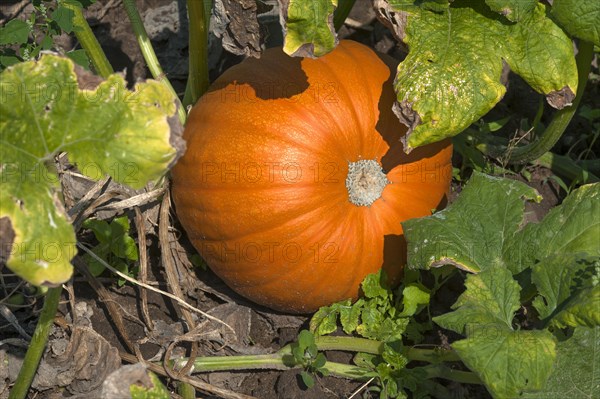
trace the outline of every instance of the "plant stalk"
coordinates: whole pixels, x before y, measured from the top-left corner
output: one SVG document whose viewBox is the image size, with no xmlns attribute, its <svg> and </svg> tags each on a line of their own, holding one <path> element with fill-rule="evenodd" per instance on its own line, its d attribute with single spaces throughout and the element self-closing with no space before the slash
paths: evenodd
<svg viewBox="0 0 600 399">
<path fill-rule="evenodd" d="M 78 40 L 90 59 L 97 74 L 104 78 L 108 78 L 114 71 L 99 43 L 83 14 L 81 7 L 71 2 L 59 0 L 60 5 L 74 12 L 73 21 L 73 30 Z"/>
<path fill-rule="evenodd" d="M 181 123 L 184 124 L 187 116 L 178 96 L 170 82 L 166 77 L 159 62 L 151 42 L 146 31 L 134 0 L 123 0 L 123 4 L 124 6 L 142 53 L 147 65 L 154 79 L 155 79 L 165 86 L 172 94 L 178 106 L 178 113 Z"/>
<path fill-rule="evenodd" d="M 277 352 L 273 354 L 206 357 L 197 357 L 194 362 L 193 372 L 206 372 L 232 370 L 252 370 L 260 369 L 283 370 L 302 367 L 293 359 L 292 350 L 292 345 L 286 345 Z M 351 337 L 320 336 L 315 338 L 315 343 L 319 351 L 335 350 L 376 354 L 381 354 L 383 350 L 383 342 L 361 338 Z M 445 361 L 461 361 L 455 352 L 438 348 L 432 349 L 414 348 L 410 347 L 405 353 L 410 361 L 422 361 L 432 363 L 439 363 Z M 354 379 L 374 376 L 368 371 L 356 366 L 327 361 L 324 368 L 335 376 Z M 174 362 L 174 368 L 182 368 L 186 363 L 188 358 L 183 358 Z M 457 375 L 461 378 L 462 374 L 448 374 L 449 372 L 441 368 L 435 371 L 437 377 L 443 370 L 444 376 Z"/>
<path fill-rule="evenodd" d="M 593 44 L 585 41 L 579 41 L 579 51 L 576 57 L 578 74 L 578 87 L 576 95 L 571 106 L 566 107 L 560 110 L 555 113 L 552 120 L 541 136 L 533 142 L 524 146 L 515 148 L 509 155 L 508 163 L 515 164 L 523 164 L 531 162 L 539 158 L 550 150 L 560 138 L 570 122 L 577 109 L 583 95 L 591 67 L 591 63 L 593 56 Z"/>
<path fill-rule="evenodd" d="M 183 102 L 185 108 L 196 103 L 199 98 L 205 93 L 209 86 L 208 65 L 208 28 L 207 19 L 205 15 L 205 7 L 204 2 L 210 0 L 187 0 L 187 5 L 189 25 L 189 75 Z"/>
<path fill-rule="evenodd" d="M 355 0 L 338 0 L 338 5 L 334 13 L 334 17 L 333 21 L 334 25 L 334 28 L 336 32 L 342 27 L 345 21 L 354 5 Z"/>
<path fill-rule="evenodd" d="M 8 396 L 9 399 L 24 399 L 27 395 L 45 349 L 50 331 L 57 311 L 62 290 L 61 286 L 48 289 L 45 297 L 44 304 L 31 341 L 25 356 L 21 369 L 14 385 Z"/>
</svg>

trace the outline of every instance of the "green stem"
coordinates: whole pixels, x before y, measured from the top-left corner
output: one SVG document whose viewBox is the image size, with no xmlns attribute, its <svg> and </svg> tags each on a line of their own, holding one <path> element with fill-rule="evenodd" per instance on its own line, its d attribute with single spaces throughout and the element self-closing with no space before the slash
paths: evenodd
<svg viewBox="0 0 600 399">
<path fill-rule="evenodd" d="M 189 72 L 187 85 L 183 101 L 185 107 L 195 104 L 202 94 L 204 94 L 208 88 L 209 81 L 208 72 L 208 27 L 206 22 L 204 0 L 187 0 L 187 5 L 189 24 Z"/>
<path fill-rule="evenodd" d="M 292 345 L 286 345 L 277 352 L 273 354 L 206 357 L 197 357 L 194 362 L 194 372 L 206 372 L 232 370 L 254 370 L 259 369 L 286 370 L 292 368 L 300 368 L 292 356 Z M 319 351 L 337 350 L 341 351 L 360 352 L 374 354 L 381 354 L 383 349 L 383 342 L 361 338 L 351 337 L 320 336 L 315 338 L 315 343 Z M 445 361 L 460 361 L 459 357 L 452 351 L 439 348 L 427 349 L 411 347 L 406 351 L 406 355 L 410 361 L 421 361 L 433 363 L 439 363 Z M 327 361 L 324 367 L 331 373 L 344 378 L 361 378 L 369 376 L 368 372 L 360 367 Z M 174 368 L 182 368 L 186 363 L 188 358 L 182 358 L 174 362 Z"/>
<path fill-rule="evenodd" d="M 182 124 L 184 124 L 186 119 L 186 113 L 175 91 L 170 82 L 166 77 L 163 71 L 144 26 L 134 0 L 123 0 L 123 4 L 132 26 L 135 35 L 147 65 L 153 77 L 167 88 L 176 100 L 178 107 L 179 118 Z"/>
<path fill-rule="evenodd" d="M 600 180 L 596 175 L 589 171 L 588 171 L 581 167 L 574 161 L 570 157 L 558 155 L 551 152 L 546 152 L 533 163 L 550 169 L 557 174 L 582 184 L 600 182 Z"/>
<path fill-rule="evenodd" d="M 338 0 L 338 5 L 334 13 L 334 27 L 337 32 L 343 25 L 350 12 L 354 5 L 355 0 Z"/>
<path fill-rule="evenodd" d="M 334 350 L 369 353 L 372 354 L 382 354 L 383 342 L 361 338 L 340 336 L 317 336 L 315 339 L 315 343 L 319 351 Z"/>
<path fill-rule="evenodd" d="M 48 340 L 48 336 L 56 314 L 62 290 L 62 287 L 50 288 L 47 292 L 42 310 L 34 333 L 15 383 L 7 398 L 12 399 L 24 399 L 27 395 L 30 386 L 32 382 L 45 349 Z"/>
<path fill-rule="evenodd" d="M 440 378 L 457 382 L 461 383 L 472 384 L 484 384 L 481 380 L 475 373 L 471 372 L 462 371 L 454 370 L 446 366 L 442 365 L 430 365 L 422 368 L 427 372 L 427 378 Z"/>
<path fill-rule="evenodd" d="M 82 47 L 86 52 L 92 63 L 97 74 L 105 78 L 115 72 L 91 29 L 87 21 L 83 15 L 82 8 L 71 2 L 59 0 L 60 5 L 74 12 L 73 21 L 73 30 Z"/>
<path fill-rule="evenodd" d="M 194 387 L 188 383 L 180 382 L 177 386 L 177 392 L 182 398 L 183 399 L 195 399 L 196 397 L 196 391 Z"/>
<path fill-rule="evenodd" d="M 564 108 L 555 113 L 551 122 L 542 135 L 535 141 L 527 145 L 514 149 L 509 156 L 509 163 L 514 164 L 523 164 L 528 163 L 540 157 L 551 149 L 559 139 L 570 122 L 577 109 L 582 97 L 587 81 L 591 66 L 594 44 L 580 40 L 579 45 L 579 51 L 576 58 L 577 62 L 578 76 L 578 87 L 576 95 L 572 105 Z"/>
</svg>

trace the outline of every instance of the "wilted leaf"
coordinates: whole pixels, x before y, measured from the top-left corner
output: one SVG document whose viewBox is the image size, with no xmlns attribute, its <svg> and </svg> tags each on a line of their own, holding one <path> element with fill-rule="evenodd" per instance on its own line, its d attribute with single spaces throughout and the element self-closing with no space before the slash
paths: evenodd
<svg viewBox="0 0 600 399">
<path fill-rule="evenodd" d="M 8 268 L 34 285 L 59 284 L 69 279 L 73 271 L 70 261 L 75 254 L 75 235 L 61 203 L 58 179 L 52 168 L 54 156 L 60 152 L 67 152 L 70 160 L 85 175 L 98 180 L 108 173 L 117 181 L 140 189 L 148 181 L 160 177 L 175 160 L 182 130 L 176 115 L 175 99 L 164 86 L 154 81 L 137 84 L 134 92 L 127 90 L 125 80 L 117 74 L 98 84 L 97 77 L 83 74 L 76 75 L 71 59 L 46 54 L 37 62 L 25 62 L 4 70 L 0 77 L 0 158 L 2 162 L 0 173 L 0 219 L 12 234 L 11 242 L 2 241 L 2 257 L 6 257 Z"/>
<path fill-rule="evenodd" d="M 491 11 L 484 3 L 465 0 L 453 1 L 445 11 L 433 12 L 416 5 L 421 2 L 403 0 L 375 0 L 380 19 L 411 49 L 405 60 L 399 64 L 395 84 L 397 99 L 394 109 L 400 120 L 410 128 L 403 141 L 406 152 L 420 146 L 454 136 L 487 113 L 503 96 L 506 89 L 500 82 L 503 59 L 518 74 L 537 91 L 546 95 L 553 107 L 560 108 L 570 105 L 577 89 L 578 78 L 571 39 L 546 14 L 546 7 L 538 2 L 532 12 L 523 14 L 518 23 L 508 23 L 504 17 Z"/>
<path fill-rule="evenodd" d="M 218 37 L 222 39 L 222 44 L 225 49 L 233 54 L 260 57 L 265 38 L 261 31 L 257 17 L 258 5 L 259 3 L 255 0 L 217 0 L 214 2 L 213 15 L 213 20 L 211 26 L 212 32 Z"/>
<path fill-rule="evenodd" d="M 301 0 L 279 0 L 280 10 L 280 18 L 285 37 L 284 42 L 284 51 L 291 56 L 316 58 L 324 55 L 334 49 L 338 42 L 337 35 L 334 28 L 333 21 L 333 15 L 334 11 L 337 6 L 337 0 L 313 0 L 309 1 Z"/>
</svg>

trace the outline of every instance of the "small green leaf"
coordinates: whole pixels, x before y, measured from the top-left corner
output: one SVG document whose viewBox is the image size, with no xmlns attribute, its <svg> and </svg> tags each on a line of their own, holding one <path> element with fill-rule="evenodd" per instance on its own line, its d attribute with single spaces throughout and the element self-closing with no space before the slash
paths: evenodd
<svg viewBox="0 0 600 399">
<path fill-rule="evenodd" d="M 362 321 L 357 327 L 356 332 L 366 338 L 386 342 L 400 340 L 408 324 L 409 320 L 408 318 L 393 318 L 377 309 L 367 308 L 362 311 L 361 317 Z"/>
<path fill-rule="evenodd" d="M 88 219 L 83 222 L 82 227 L 88 229 L 92 230 L 94 234 L 96 239 L 101 243 L 110 243 L 112 231 L 109 223 L 103 220 L 92 219 Z"/>
<path fill-rule="evenodd" d="M 304 350 L 312 346 L 315 346 L 315 341 L 314 336 L 310 331 L 306 330 L 302 330 L 299 335 L 298 342 L 300 348 Z"/>
<path fill-rule="evenodd" d="M 15 44 L 22 44 L 27 43 L 29 34 L 31 31 L 31 27 L 24 21 L 16 19 L 11 19 L 4 27 L 0 27 L 0 45 Z"/>
<path fill-rule="evenodd" d="M 364 299 L 359 299 L 355 304 L 346 306 L 341 306 L 339 311 L 340 315 L 340 321 L 343 329 L 346 334 L 350 334 L 355 331 L 359 324 L 359 320 L 362 308 L 364 304 Z"/>
<path fill-rule="evenodd" d="M 138 253 L 137 246 L 133 238 L 129 234 L 130 224 L 127 216 L 123 216 L 114 219 L 110 225 L 111 231 L 111 251 L 117 256 L 123 259 L 136 260 L 138 259 Z"/>
<path fill-rule="evenodd" d="M 451 264 L 466 271 L 475 272 L 497 267 L 506 267 L 513 259 L 504 259 L 503 252 L 522 222 L 524 217 L 524 199 L 542 200 L 536 191 L 523 183 L 507 179 L 497 178 L 475 172 L 456 201 L 446 209 L 421 219 L 412 219 L 402 223 L 408 246 L 408 265 L 412 268 L 428 268 Z"/>
<path fill-rule="evenodd" d="M 66 56 L 70 58 L 72 60 L 77 64 L 87 70 L 91 69 L 90 68 L 90 61 L 86 51 L 82 49 L 78 49 L 80 50 L 73 50 L 66 53 Z"/>
<path fill-rule="evenodd" d="M 4 49 L 0 55 L 0 64 L 3 68 L 0 68 L 0 73 L 4 68 L 15 65 L 21 61 L 14 50 L 12 49 Z"/>
<path fill-rule="evenodd" d="M 310 389 L 311 388 L 313 387 L 315 383 L 314 379 L 311 374 L 310 374 L 306 371 L 302 370 L 300 373 L 301 378 L 306 387 Z"/>
<path fill-rule="evenodd" d="M 499 13 L 504 16 L 510 21 L 518 21 L 531 14 L 537 5 L 537 0 L 485 0 L 486 4 L 494 11 Z"/>
<path fill-rule="evenodd" d="M 600 389 L 600 327 L 591 328 L 579 327 L 574 330 L 572 337 L 557 344 L 557 354 L 556 363 L 545 387 L 540 392 L 528 393 L 521 396 L 525 399 L 571 398 L 584 399 L 595 399 Z"/>
<path fill-rule="evenodd" d="M 63 31 L 67 33 L 71 33 L 73 29 L 73 23 L 74 11 L 63 6 L 59 5 L 54 11 L 51 15 L 51 17 L 59 26 Z"/>
<path fill-rule="evenodd" d="M 586 41 L 594 43 L 596 46 L 600 46 L 600 2 L 596 1 L 576 0 L 554 0 L 551 14 L 563 28 L 570 34 Z"/>
<path fill-rule="evenodd" d="M 325 365 L 326 361 L 326 358 L 323 353 L 318 353 L 315 358 L 311 366 L 315 369 L 317 369 L 317 370 L 321 368 Z"/>
<path fill-rule="evenodd" d="M 528 331 L 514 331 L 496 328 L 478 330 L 468 338 L 452 344 L 453 349 L 457 352 L 465 364 L 480 377 L 494 398 L 518 398 L 523 391 L 535 391 L 543 388 L 551 373 L 556 355 L 556 343 L 554 337 L 549 332 L 536 330 Z"/>
<path fill-rule="evenodd" d="M 409 361 L 407 357 L 403 354 L 403 350 L 402 341 L 386 342 L 383 347 L 382 358 L 391 366 L 399 370 L 405 368 Z"/>
<path fill-rule="evenodd" d="M 298 0 L 290 0 L 281 3 L 280 11 L 282 24 L 285 38 L 284 41 L 284 51 L 289 55 L 294 56 L 315 58 L 324 55 L 334 49 L 337 44 L 337 36 L 333 24 L 333 15 L 334 11 L 337 6 L 337 0 L 314 0 L 310 1 Z"/>
<path fill-rule="evenodd" d="M 337 328 L 337 318 L 339 311 L 340 306 L 350 306 L 350 300 L 346 301 L 341 303 L 341 305 L 337 303 L 330 306 L 321 307 L 313 316 L 310 321 L 309 329 L 316 335 L 325 335 L 334 332 Z"/>
<path fill-rule="evenodd" d="M 434 322 L 445 328 L 469 336 L 468 332 L 483 329 L 512 330 L 512 322 L 515 313 L 520 306 L 520 287 L 506 268 L 495 268 L 482 272 L 477 275 L 468 275 L 465 284 L 466 290 L 452 307 L 456 311 L 432 318 Z"/>
<path fill-rule="evenodd" d="M 39 61 L 20 63 L 3 71 L 0 76 L 0 157 L 2 164 L 0 171 L 0 222 L 14 237 L 6 265 L 17 274 L 34 285 L 59 284 L 69 279 L 72 273 L 71 259 L 76 255 L 75 235 L 63 208 L 58 178 L 51 168 L 55 154 L 65 151 L 84 175 L 98 179 L 109 173 L 116 181 L 140 188 L 163 175 L 170 164 L 176 159 L 177 151 L 172 144 L 178 140 L 181 126 L 177 124 L 175 98 L 164 86 L 153 80 L 138 84 L 133 92 L 127 90 L 125 80 L 119 75 L 112 75 L 97 86 L 88 84 L 95 79 L 88 75 L 78 80 L 71 59 L 44 54 Z M 82 89 L 79 85 L 87 81 L 87 87 Z"/>
<path fill-rule="evenodd" d="M 370 274 L 364 279 L 361 285 L 362 290 L 366 298 L 377 298 L 375 297 L 385 298 L 389 296 L 391 292 L 390 291 L 387 283 L 387 279 L 382 269 L 379 272 Z"/>
<path fill-rule="evenodd" d="M 417 311 L 419 305 L 427 305 L 430 300 L 430 295 L 428 290 L 418 284 L 411 284 L 403 289 L 402 296 L 402 300 L 404 307 L 402 313 L 397 316 L 404 317 L 413 316 Z"/>
</svg>

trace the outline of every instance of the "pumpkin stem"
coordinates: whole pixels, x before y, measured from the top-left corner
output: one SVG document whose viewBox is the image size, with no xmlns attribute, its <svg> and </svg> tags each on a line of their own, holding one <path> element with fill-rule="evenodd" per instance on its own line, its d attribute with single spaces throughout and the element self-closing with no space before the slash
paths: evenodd
<svg viewBox="0 0 600 399">
<path fill-rule="evenodd" d="M 349 162 L 348 174 L 346 180 L 346 187 L 348 191 L 349 201 L 353 204 L 359 206 L 369 206 L 379 199 L 386 185 L 390 183 L 380 164 L 375 160 L 362 160 L 354 162 Z"/>
</svg>

